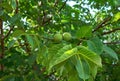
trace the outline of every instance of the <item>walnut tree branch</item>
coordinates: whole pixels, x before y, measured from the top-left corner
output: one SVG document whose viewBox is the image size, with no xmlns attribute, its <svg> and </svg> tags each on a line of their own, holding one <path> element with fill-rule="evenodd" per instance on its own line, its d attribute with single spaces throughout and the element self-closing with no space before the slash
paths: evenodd
<svg viewBox="0 0 120 81">
<path fill-rule="evenodd" d="M 5 40 L 8 36 L 9 36 L 11 32 L 14 28 L 14 26 L 12 26 L 8 32 L 4 37 Z"/>
<path fill-rule="evenodd" d="M 93 33 L 104 26 L 104 24 L 110 20 L 111 20 L 112 17 L 109 17 L 105 18 L 102 22 L 98 24 L 96 28 L 92 31 Z"/>
<path fill-rule="evenodd" d="M 3 30 L 3 22 L 1 18 L 0 21 L 0 49 L 1 47 L 0 51 L 1 49 L 0 54 L 0 58 L 3 58 L 4 50 L 4 41 L 3 37 L 4 39 Z"/>
<path fill-rule="evenodd" d="M 63 9 L 66 4 L 68 0 L 66 0 L 58 11 L 59 12 Z"/>
<path fill-rule="evenodd" d="M 3 40 L 4 36 L 3 25 L 3 21 L 4 20 L 0 19 L 0 60 L 2 60 L 4 56 L 4 38 Z M 2 64 L 0 64 L 0 71 L 3 71 L 4 69 L 4 65 Z M 2 7 L 0 7 L 0 12 L 2 9 Z M 0 3 L 2 3 L 2 0 L 0 0 Z"/>
<path fill-rule="evenodd" d="M 18 0 L 16 0 L 16 7 L 15 12 L 17 15 L 18 11 Z"/>
<path fill-rule="evenodd" d="M 109 33 L 115 32 L 119 30 L 120 30 L 120 28 L 116 28 L 110 31 L 106 32 L 105 32 L 100 35 L 102 35 L 111 34 Z"/>
<path fill-rule="evenodd" d="M 53 17 L 49 18 L 45 21 L 42 22 L 42 25 L 46 25 L 44 24 L 51 22 L 49 21 L 53 19 L 51 18 Z"/>
<path fill-rule="evenodd" d="M 54 5 L 54 7 L 57 7 L 57 5 L 59 1 L 60 0 L 55 0 Z"/>
<path fill-rule="evenodd" d="M 103 44 L 120 44 L 120 41 L 116 41 L 114 42 L 106 42 Z"/>
<path fill-rule="evenodd" d="M 14 29 L 14 26 L 12 26 L 8 32 L 4 37 L 4 39 L 8 37 L 13 29 Z M 19 13 L 18 12 L 18 0 L 16 0 L 16 5 L 15 14 Z"/>
<path fill-rule="evenodd" d="M 48 18 L 47 19 L 47 14 L 43 9 L 43 14 L 42 25 L 41 23 L 42 26 L 45 25 L 50 22 L 51 19 L 52 21 L 52 17 Z M 58 13 L 63 9 L 66 4 L 66 2 L 69 0 L 66 0 L 60 8 L 57 13 Z M 54 6 L 55 8 L 57 6 L 58 2 L 58 0 L 56 0 Z M 43 5 L 43 4 L 42 3 L 42 5 Z"/>
</svg>

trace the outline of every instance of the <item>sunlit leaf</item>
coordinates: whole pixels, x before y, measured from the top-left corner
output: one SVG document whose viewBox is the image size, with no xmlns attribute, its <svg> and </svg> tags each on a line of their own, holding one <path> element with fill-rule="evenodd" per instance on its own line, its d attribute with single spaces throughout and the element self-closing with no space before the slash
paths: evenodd
<svg viewBox="0 0 120 81">
<path fill-rule="evenodd" d="M 50 68 L 48 69 L 50 69 L 54 66 L 68 59 L 74 55 L 74 52 L 78 49 L 75 48 L 71 50 L 70 49 L 72 48 L 71 45 L 68 45 L 64 46 L 62 49 L 61 48 L 53 59 L 52 63 L 50 64 Z M 68 50 L 68 51 L 67 52 L 67 50 Z"/>
<path fill-rule="evenodd" d="M 79 38 L 90 37 L 92 34 L 92 27 L 88 26 L 82 26 L 84 27 L 80 27 L 79 31 L 78 29 L 76 33 L 77 38 Z"/>
<path fill-rule="evenodd" d="M 92 62 L 92 63 L 97 65 L 101 67 L 102 67 L 101 60 L 100 56 L 89 50 L 85 47 L 83 46 L 79 46 L 75 48 L 71 49 L 71 46 L 69 45 L 64 47 L 62 48 L 64 49 L 60 49 L 62 50 L 55 55 L 59 54 L 58 55 L 60 56 L 56 57 L 55 56 L 56 60 L 55 58 L 50 65 L 50 68 L 48 69 L 50 69 L 54 66 L 68 59 L 77 54 L 81 56 L 82 56 L 82 58 L 86 59 L 88 61 Z M 62 53 L 61 51 L 66 48 L 67 48 L 67 50 L 64 50 Z"/>
<path fill-rule="evenodd" d="M 100 67 L 102 67 L 101 60 L 100 56 L 95 53 L 91 51 L 87 48 L 83 46 L 79 46 L 77 47 L 78 49 L 78 54 L 84 58 L 85 59 L 93 63 L 94 64 L 95 64 Z"/>
<path fill-rule="evenodd" d="M 112 22 L 115 22 L 119 20 L 120 18 L 120 12 L 119 12 L 115 14 Z"/>
<path fill-rule="evenodd" d="M 69 21 L 67 20 L 61 20 L 62 23 L 67 23 Z"/>
</svg>

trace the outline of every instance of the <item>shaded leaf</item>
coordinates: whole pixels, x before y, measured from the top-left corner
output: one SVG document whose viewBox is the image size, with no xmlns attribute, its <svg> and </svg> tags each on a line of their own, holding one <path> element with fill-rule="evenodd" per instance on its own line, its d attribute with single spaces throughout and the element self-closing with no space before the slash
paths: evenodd
<svg viewBox="0 0 120 81">
<path fill-rule="evenodd" d="M 36 56 L 36 54 L 31 54 L 33 55 L 29 56 L 28 60 L 28 64 L 31 66 L 35 63 L 36 59 L 37 54 Z"/>
<path fill-rule="evenodd" d="M 15 30 L 12 35 L 12 36 L 17 38 L 18 37 L 25 34 L 26 33 L 22 30 Z"/>
<path fill-rule="evenodd" d="M 47 64 L 48 62 L 48 56 L 47 52 L 48 54 L 48 50 L 47 46 L 43 45 L 45 46 L 41 46 L 38 50 L 37 58 L 36 59 L 38 64 L 41 63 L 41 60 L 43 64 Z"/>
<path fill-rule="evenodd" d="M 31 46 L 32 50 L 34 47 L 34 41 L 32 36 L 28 35 L 26 35 L 28 41 Z"/>
<path fill-rule="evenodd" d="M 15 0 L 11 0 L 11 5 L 13 9 L 16 9 L 16 1 Z"/>
<path fill-rule="evenodd" d="M 92 79 L 96 79 L 95 78 L 97 74 L 97 68 L 99 67 L 94 64 L 90 62 L 89 61 L 90 69 L 91 73 L 90 71 L 92 78 Z"/>
<path fill-rule="evenodd" d="M 88 63 L 84 60 L 82 60 L 81 58 L 77 60 L 76 69 L 80 78 L 84 80 L 88 79 L 90 76 L 90 69 Z"/>
<path fill-rule="evenodd" d="M 15 41 L 16 40 L 11 40 L 13 41 L 9 41 L 8 46 L 8 48 L 10 48 L 14 45 Z"/>
<path fill-rule="evenodd" d="M 1 3 L 0 2 L 0 7 L 4 7 L 3 8 L 7 10 L 5 11 L 11 12 L 12 10 L 12 9 L 11 5 L 5 2 Z"/>
<path fill-rule="evenodd" d="M 108 55 L 115 59 L 118 60 L 118 57 L 114 50 L 109 47 L 105 45 L 103 47 L 105 52 L 108 54 L 110 54 Z"/>
<path fill-rule="evenodd" d="M 16 14 L 10 18 L 9 21 L 11 25 L 12 26 L 16 25 L 17 23 L 17 25 L 21 24 L 20 19 L 21 21 L 21 15 L 20 14 Z"/>
<path fill-rule="evenodd" d="M 93 38 L 92 39 L 87 41 L 87 42 L 89 49 L 100 55 L 101 53 L 102 55 L 103 49 L 103 45 L 99 38 L 97 37 Z"/>
</svg>

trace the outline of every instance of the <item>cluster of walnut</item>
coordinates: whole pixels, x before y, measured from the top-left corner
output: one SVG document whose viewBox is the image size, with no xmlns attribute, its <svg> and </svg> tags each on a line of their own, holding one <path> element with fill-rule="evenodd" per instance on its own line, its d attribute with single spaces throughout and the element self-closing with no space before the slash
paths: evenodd
<svg viewBox="0 0 120 81">
<path fill-rule="evenodd" d="M 58 33 L 57 32 L 54 36 L 54 41 L 58 43 L 62 41 L 62 40 L 69 41 L 70 41 L 72 37 L 70 33 L 68 32 L 66 32 L 62 34 Z"/>
</svg>

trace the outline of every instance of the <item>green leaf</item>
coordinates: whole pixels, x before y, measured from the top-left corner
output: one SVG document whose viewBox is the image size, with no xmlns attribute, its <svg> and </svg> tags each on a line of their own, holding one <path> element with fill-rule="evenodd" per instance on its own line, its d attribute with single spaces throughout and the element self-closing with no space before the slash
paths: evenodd
<svg viewBox="0 0 120 81">
<path fill-rule="evenodd" d="M 7 22 L 10 17 L 8 14 L 7 12 L 6 14 L 4 10 L 0 10 L 0 18 L 6 22 Z"/>
<path fill-rule="evenodd" d="M 31 66 L 35 63 L 36 59 L 36 54 L 31 54 L 33 55 L 29 56 L 28 60 L 28 64 Z"/>
<path fill-rule="evenodd" d="M 0 18 L 3 16 L 4 12 L 3 10 L 0 10 Z"/>
<path fill-rule="evenodd" d="M 102 55 L 103 49 L 103 45 L 99 38 L 97 37 L 93 38 L 92 39 L 87 41 L 88 47 L 89 49 L 100 55 L 101 53 Z"/>
<path fill-rule="evenodd" d="M 87 80 L 90 81 L 96 81 L 92 78 L 94 77 L 91 77 Z"/>
<path fill-rule="evenodd" d="M 22 30 L 15 30 L 12 35 L 12 36 L 17 38 L 18 37 L 25 34 L 26 33 Z"/>
<path fill-rule="evenodd" d="M 10 18 L 9 21 L 12 27 L 13 26 L 17 24 L 18 26 L 21 22 L 20 23 L 21 17 L 21 15 L 20 14 L 16 14 Z"/>
<path fill-rule="evenodd" d="M 89 61 L 90 69 L 91 72 L 90 72 L 93 79 L 95 79 L 97 72 L 97 68 L 99 67 L 94 64 L 90 62 Z M 94 69 L 94 70 L 93 71 L 93 69 Z"/>
<path fill-rule="evenodd" d="M 41 40 L 40 41 L 36 35 L 34 36 L 34 40 L 36 43 L 35 44 L 38 48 L 39 49 L 40 48 L 40 44 Z"/>
<path fill-rule="evenodd" d="M 83 46 L 79 46 L 77 47 L 78 49 L 78 54 L 82 57 L 88 61 L 93 62 L 91 63 L 98 65 L 96 66 L 102 67 L 101 60 L 100 56 L 93 52 L 87 48 Z"/>
<path fill-rule="evenodd" d="M 92 62 L 92 63 L 97 65 L 98 66 L 102 67 L 101 60 L 100 56 L 93 52 L 89 50 L 85 47 L 83 46 L 79 46 L 72 49 L 71 45 L 67 45 L 65 46 L 59 51 L 58 52 L 56 55 L 56 56 L 53 57 L 53 59 L 50 64 L 49 70 L 54 66 L 64 61 L 69 59 L 71 57 L 77 54 L 81 56 L 82 56 L 82 58 L 86 59 L 88 61 Z"/>
<path fill-rule="evenodd" d="M 84 27 L 80 27 L 80 29 L 76 31 L 76 35 L 78 39 L 79 38 L 90 37 L 92 34 L 92 27 L 90 26 L 82 26 Z"/>
<path fill-rule="evenodd" d="M 67 45 L 65 46 L 61 49 L 60 49 L 56 55 L 56 57 L 55 55 L 51 63 L 50 64 L 49 70 L 54 66 L 68 59 L 74 55 L 74 52 L 78 49 L 75 48 L 71 50 L 69 50 L 73 47 L 71 45 Z"/>
<path fill-rule="evenodd" d="M 34 47 L 34 41 L 32 36 L 28 35 L 26 35 L 28 41 L 31 46 L 32 50 Z"/>
<path fill-rule="evenodd" d="M 42 60 L 42 64 L 47 64 L 48 62 L 48 53 L 47 55 L 48 51 L 48 47 L 44 45 L 42 46 L 38 49 L 37 59 L 36 57 L 36 59 L 38 64 L 41 63 Z"/>
<path fill-rule="evenodd" d="M 15 0 L 11 0 L 11 4 L 13 9 L 16 9 L 16 1 Z"/>
<path fill-rule="evenodd" d="M 0 81 L 15 81 L 15 78 L 19 76 L 15 74 L 11 74 L 13 75 L 7 75 L 1 78 L 0 77 Z"/>
<path fill-rule="evenodd" d="M 119 6 L 120 2 L 120 0 L 114 0 L 114 2 L 115 6 Z"/>
<path fill-rule="evenodd" d="M 110 54 L 108 55 L 115 59 L 118 60 L 118 57 L 115 51 L 109 47 L 105 45 L 103 47 L 105 52 L 108 54 Z"/>
<path fill-rule="evenodd" d="M 68 77 L 68 81 L 79 81 L 79 77 L 72 72 Z M 72 75 L 72 76 L 71 77 L 71 75 Z"/>
<path fill-rule="evenodd" d="M 3 7 L 6 11 L 11 12 L 12 11 L 12 7 L 11 6 L 8 2 L 2 2 L 4 3 L 0 3 L 0 7 Z"/>
<path fill-rule="evenodd" d="M 115 22 L 119 20 L 120 18 L 120 12 L 119 12 L 115 14 L 112 22 Z"/>
<path fill-rule="evenodd" d="M 90 77 L 90 71 L 89 64 L 84 60 L 80 58 L 80 59 L 77 60 L 76 69 L 80 78 L 84 80 L 84 81 Z"/>
<path fill-rule="evenodd" d="M 13 41 L 9 41 L 8 46 L 8 48 L 10 48 L 14 45 L 15 41 L 16 40 L 11 40 Z"/>
<path fill-rule="evenodd" d="M 66 23 L 70 21 L 67 20 L 61 20 L 61 23 Z"/>
<path fill-rule="evenodd" d="M 61 56 L 63 53 L 60 54 L 60 53 L 58 53 L 59 50 L 62 49 L 64 46 L 63 44 L 52 44 L 49 46 L 48 52 L 49 52 L 48 57 L 50 59 L 50 61 L 53 61 L 54 62 L 54 59 L 56 59 L 57 57 Z M 51 60 L 52 59 L 52 60 Z"/>
<path fill-rule="evenodd" d="M 50 65 L 61 55 L 57 55 L 57 53 L 60 49 L 64 47 L 64 45 L 62 44 L 50 44 L 49 46 L 43 45 L 42 44 L 39 50 L 38 49 L 39 53 L 38 51 L 38 55 L 37 59 L 38 63 L 41 63 L 46 66 L 46 68 L 49 68 L 49 64 Z M 42 61 L 43 62 L 41 62 L 41 61 Z"/>
</svg>

